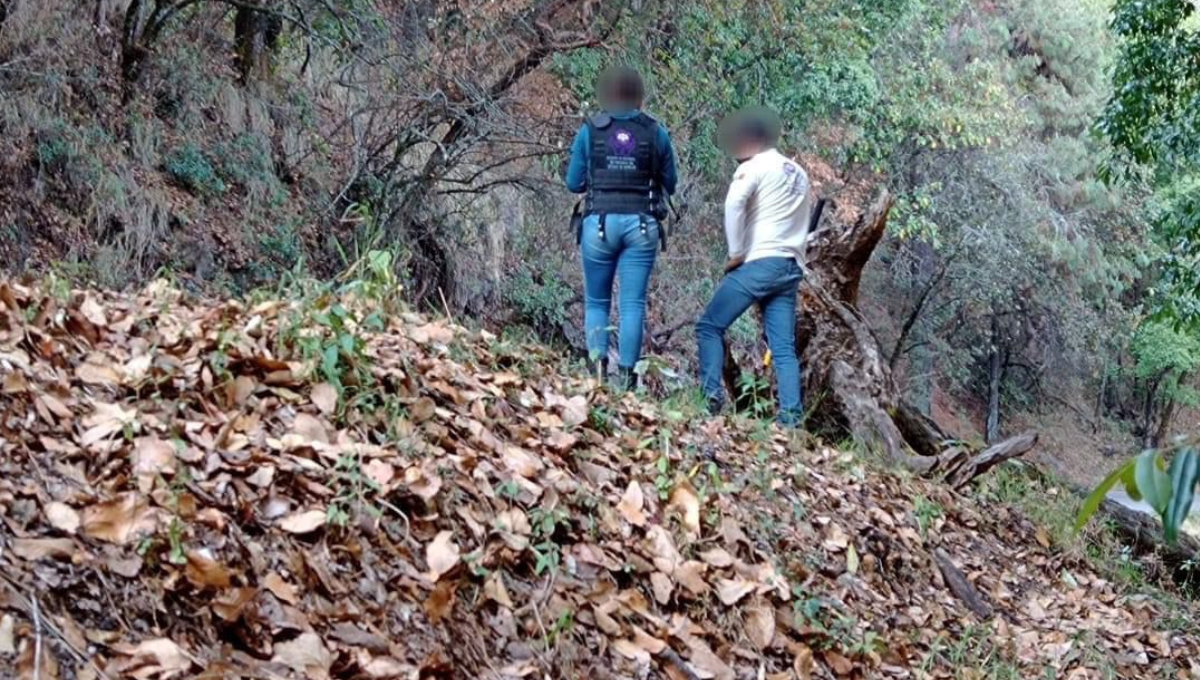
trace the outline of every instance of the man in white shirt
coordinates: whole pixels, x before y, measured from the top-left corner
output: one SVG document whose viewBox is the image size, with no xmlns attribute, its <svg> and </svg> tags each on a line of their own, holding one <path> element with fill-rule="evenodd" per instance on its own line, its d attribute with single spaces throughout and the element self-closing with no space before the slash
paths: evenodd
<svg viewBox="0 0 1200 680">
<path fill-rule="evenodd" d="M 740 161 L 726 198 L 724 223 L 730 258 L 724 278 L 696 326 L 702 387 L 714 415 L 723 408 L 725 397 L 722 381 L 725 331 L 752 305 L 759 305 L 776 373 L 779 402 L 778 423 L 790 427 L 799 426 L 802 414 L 800 371 L 794 336 L 797 290 L 802 277 L 802 263 L 812 210 L 811 192 L 807 175 L 799 165 L 776 150 L 773 126 L 760 115 L 745 115 L 734 121 L 730 143 L 734 156 Z"/>
</svg>

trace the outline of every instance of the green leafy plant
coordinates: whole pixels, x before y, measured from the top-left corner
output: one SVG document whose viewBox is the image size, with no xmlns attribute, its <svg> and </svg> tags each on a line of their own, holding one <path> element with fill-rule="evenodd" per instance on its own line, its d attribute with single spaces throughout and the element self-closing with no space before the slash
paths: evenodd
<svg viewBox="0 0 1200 680">
<path fill-rule="evenodd" d="M 1180 528 L 1190 512 L 1195 494 L 1195 487 L 1200 478 L 1200 449 L 1193 445 L 1181 445 L 1174 448 L 1169 467 L 1165 463 L 1163 452 L 1151 450 L 1133 458 L 1114 471 L 1097 486 L 1085 500 L 1077 516 L 1075 528 L 1077 532 L 1083 528 L 1111 490 L 1120 482 L 1133 499 L 1146 501 L 1161 517 L 1166 540 L 1171 543 L 1177 541 Z"/>
<path fill-rule="evenodd" d="M 923 496 L 918 495 L 914 500 L 914 505 L 913 512 L 917 522 L 922 538 L 926 538 L 929 530 L 944 513 L 943 507 L 939 504 Z"/>
<path fill-rule="evenodd" d="M 383 513 L 372 500 L 372 496 L 381 492 L 381 488 L 378 483 L 364 472 L 362 457 L 356 452 L 342 454 L 336 461 L 331 476 L 335 494 L 327 509 L 327 523 L 345 528 L 361 511 L 377 519 Z"/>
<path fill-rule="evenodd" d="M 215 168 L 200 148 L 194 143 L 189 141 L 169 155 L 166 159 L 164 167 L 173 180 L 185 188 L 195 193 L 208 196 L 223 193 L 226 188 L 225 182 L 219 177 Z"/>
</svg>

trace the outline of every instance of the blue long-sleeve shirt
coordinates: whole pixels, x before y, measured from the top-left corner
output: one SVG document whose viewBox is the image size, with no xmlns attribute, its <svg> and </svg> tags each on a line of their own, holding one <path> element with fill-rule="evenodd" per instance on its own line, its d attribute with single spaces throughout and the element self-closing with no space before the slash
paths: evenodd
<svg viewBox="0 0 1200 680">
<path fill-rule="evenodd" d="M 570 161 L 566 177 L 566 185 L 569 191 L 579 194 L 587 191 L 587 173 L 590 157 L 591 142 L 589 125 L 585 123 L 578 132 L 572 144 Z M 660 123 L 657 127 L 656 148 L 660 161 L 658 184 L 668 195 L 673 195 L 677 187 L 677 173 L 675 157 L 671 140 L 668 132 Z M 629 120 L 639 115 L 638 111 L 608 114 L 615 120 Z"/>
</svg>

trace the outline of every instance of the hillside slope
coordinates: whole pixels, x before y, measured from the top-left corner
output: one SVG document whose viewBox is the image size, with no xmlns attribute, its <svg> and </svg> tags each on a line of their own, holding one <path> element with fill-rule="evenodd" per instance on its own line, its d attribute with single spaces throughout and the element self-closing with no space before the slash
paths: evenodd
<svg viewBox="0 0 1200 680">
<path fill-rule="evenodd" d="M 292 301 L 220 302 L 188 299 L 162 281 L 129 296 L 7 282 L 0 289 L 0 667 L 19 678 L 731 678 L 1196 678 L 1200 640 L 1184 609 L 1122 591 L 1052 544 L 1047 533 L 1010 508 L 952 494 L 936 484 L 876 470 L 852 456 L 752 421 L 697 418 L 684 398 L 656 405 L 571 377 L 545 349 L 396 311 L 370 282 L 337 292 L 316 288 Z"/>
</svg>

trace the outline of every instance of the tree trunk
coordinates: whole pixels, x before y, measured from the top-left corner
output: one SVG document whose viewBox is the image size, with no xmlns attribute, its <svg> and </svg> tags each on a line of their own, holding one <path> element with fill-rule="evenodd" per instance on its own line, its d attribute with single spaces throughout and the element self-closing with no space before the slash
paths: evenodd
<svg viewBox="0 0 1200 680">
<path fill-rule="evenodd" d="M 249 83 L 256 74 L 260 77 L 270 72 L 270 61 L 282 30 L 282 22 L 277 16 L 252 9 L 243 7 L 237 10 L 234 21 L 235 65 L 239 75 L 239 82 L 244 85 Z"/>
<path fill-rule="evenodd" d="M 993 443 L 999 438 L 1000 414 L 1000 402 L 1003 371 L 1003 363 L 1000 348 L 999 320 L 993 308 L 991 323 L 991 329 L 989 367 L 988 408 L 986 423 L 986 432 L 985 436 L 988 443 Z"/>
<path fill-rule="evenodd" d="M 885 232 L 894 197 L 884 189 L 865 211 L 847 218 L 842 208 L 826 210 L 826 226 L 819 225 L 810 239 L 807 253 L 808 275 L 800 290 L 801 308 L 797 321 L 797 347 L 805 372 L 803 380 L 810 428 L 851 434 L 856 441 L 923 475 L 942 475 L 964 467 L 964 462 L 979 458 L 952 441 L 934 421 L 903 401 L 893 381 L 888 358 L 856 308 L 863 270 Z M 996 445 L 1018 456 L 1033 447 L 1037 437 L 1027 438 L 1012 446 L 1009 442 Z M 987 465 L 975 465 L 966 479 L 956 475 L 954 483 L 960 486 L 987 469 Z M 726 382 L 736 381 L 737 367 L 727 365 Z"/>
</svg>

